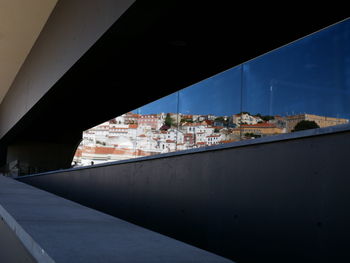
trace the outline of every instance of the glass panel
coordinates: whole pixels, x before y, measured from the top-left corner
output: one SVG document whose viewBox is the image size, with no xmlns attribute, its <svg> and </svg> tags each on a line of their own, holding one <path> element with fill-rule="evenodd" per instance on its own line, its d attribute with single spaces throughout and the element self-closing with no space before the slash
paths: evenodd
<svg viewBox="0 0 350 263">
<path fill-rule="evenodd" d="M 350 19 L 334 26 L 309 36 L 296 42 L 260 57 L 243 65 L 244 82 L 243 89 L 243 100 L 242 131 L 243 139 L 248 139 L 283 133 L 287 133 L 304 129 L 330 126 L 348 123 L 350 116 Z"/>
<path fill-rule="evenodd" d="M 77 150 L 73 159 L 73 166 L 83 166 L 103 163 L 121 160 L 130 159 L 136 157 L 136 137 L 138 116 L 135 111 L 132 111 L 95 126 L 83 132 L 83 138 Z"/>
<path fill-rule="evenodd" d="M 84 132 L 82 141 L 78 148 L 73 160 L 74 166 L 95 164 L 200 147 L 235 141 L 242 139 L 250 139 L 306 129 L 339 125 L 348 123 L 350 118 L 350 19 L 241 65 L 226 71 L 130 112 L 96 126 Z"/>
<path fill-rule="evenodd" d="M 178 149 L 182 150 L 207 146 L 223 143 L 237 141 L 240 135 L 238 126 L 235 122 L 235 117 L 241 110 L 241 67 L 239 66 L 216 75 L 184 89 L 179 92 L 179 114 L 181 118 L 179 130 L 179 138 Z"/>
<path fill-rule="evenodd" d="M 137 109 L 132 111 L 124 114 L 114 119 L 114 123 L 110 125 L 110 129 L 109 136 L 108 146 L 114 148 L 113 152 L 111 156 L 111 161 L 115 161 L 128 159 L 136 157 L 136 147 L 137 125 L 138 118 Z"/>
<path fill-rule="evenodd" d="M 152 155 L 176 151 L 177 149 L 177 138 L 178 134 L 177 130 L 178 124 L 178 93 L 176 92 L 144 106 L 139 109 L 139 114 L 137 144 L 138 157 Z"/>
</svg>

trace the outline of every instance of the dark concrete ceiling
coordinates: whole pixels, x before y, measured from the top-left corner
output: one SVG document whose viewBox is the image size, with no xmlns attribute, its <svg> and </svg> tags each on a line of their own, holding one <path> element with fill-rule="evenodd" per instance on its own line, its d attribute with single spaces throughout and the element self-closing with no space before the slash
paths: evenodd
<svg viewBox="0 0 350 263">
<path fill-rule="evenodd" d="M 137 1 L 50 90 L 21 120 L 3 139 L 9 143 L 14 140 L 27 139 L 62 142 L 79 137 L 82 131 L 93 126 L 155 100 L 229 68 L 342 20 L 348 17 L 348 12 L 336 5 L 318 3 L 317 8 L 307 8 L 303 5 L 282 3 L 269 6 L 263 5 L 236 3 L 232 6 L 232 1 L 168 1 Z M 45 130 L 39 125 L 45 123 Z"/>
</svg>

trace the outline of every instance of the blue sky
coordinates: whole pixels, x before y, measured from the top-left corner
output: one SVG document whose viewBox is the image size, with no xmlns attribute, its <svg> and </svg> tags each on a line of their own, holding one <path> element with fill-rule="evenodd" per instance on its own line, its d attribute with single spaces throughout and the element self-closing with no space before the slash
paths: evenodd
<svg viewBox="0 0 350 263">
<path fill-rule="evenodd" d="M 139 109 L 140 114 L 167 112 L 177 112 L 178 105 L 180 113 L 199 114 L 229 115 L 244 111 L 266 115 L 270 114 L 289 115 L 301 113 L 308 113 L 326 116 L 350 118 L 350 19 L 269 53 L 243 64 L 209 78 L 187 88 L 144 106 Z"/>
</svg>

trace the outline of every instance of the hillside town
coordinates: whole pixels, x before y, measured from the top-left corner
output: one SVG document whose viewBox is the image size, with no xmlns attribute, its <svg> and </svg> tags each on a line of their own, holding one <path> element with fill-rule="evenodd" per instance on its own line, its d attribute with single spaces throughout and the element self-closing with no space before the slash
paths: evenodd
<svg viewBox="0 0 350 263">
<path fill-rule="evenodd" d="M 263 116 L 260 114 L 253 115 L 248 112 L 244 112 L 228 116 L 198 115 L 175 113 L 143 114 L 144 115 L 129 112 L 85 131 L 83 134 L 83 138 L 75 154 L 73 161 L 73 166 L 82 166 L 128 159 L 196 148 L 262 137 L 292 132 L 298 123 L 302 121 L 308 121 L 315 122 L 318 127 L 325 127 L 349 123 L 348 119 L 328 117 L 309 114 L 302 114 L 282 117 L 278 115 L 272 116 Z"/>
</svg>

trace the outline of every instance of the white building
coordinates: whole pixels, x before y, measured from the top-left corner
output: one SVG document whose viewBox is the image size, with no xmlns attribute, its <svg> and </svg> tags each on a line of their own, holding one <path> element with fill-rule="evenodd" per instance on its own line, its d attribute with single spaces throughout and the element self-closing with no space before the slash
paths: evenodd
<svg viewBox="0 0 350 263">
<path fill-rule="evenodd" d="M 206 130 L 207 126 L 200 123 L 184 123 L 181 128 L 181 130 L 185 133 L 195 133 L 206 132 Z"/>
<path fill-rule="evenodd" d="M 239 126 L 242 124 L 246 124 L 251 125 L 256 124 L 264 121 L 259 117 L 253 116 L 247 113 L 242 113 L 244 114 L 237 114 L 233 115 L 232 120 L 233 118 L 233 123 Z"/>
<path fill-rule="evenodd" d="M 116 124 L 121 125 L 121 124 L 125 124 L 125 119 L 124 115 L 125 117 L 124 113 L 123 115 L 116 117 L 115 120 Z"/>
<path fill-rule="evenodd" d="M 222 138 L 221 134 L 213 134 L 215 135 L 206 136 L 206 144 L 209 145 L 214 145 L 219 143 L 222 139 Z"/>
</svg>

